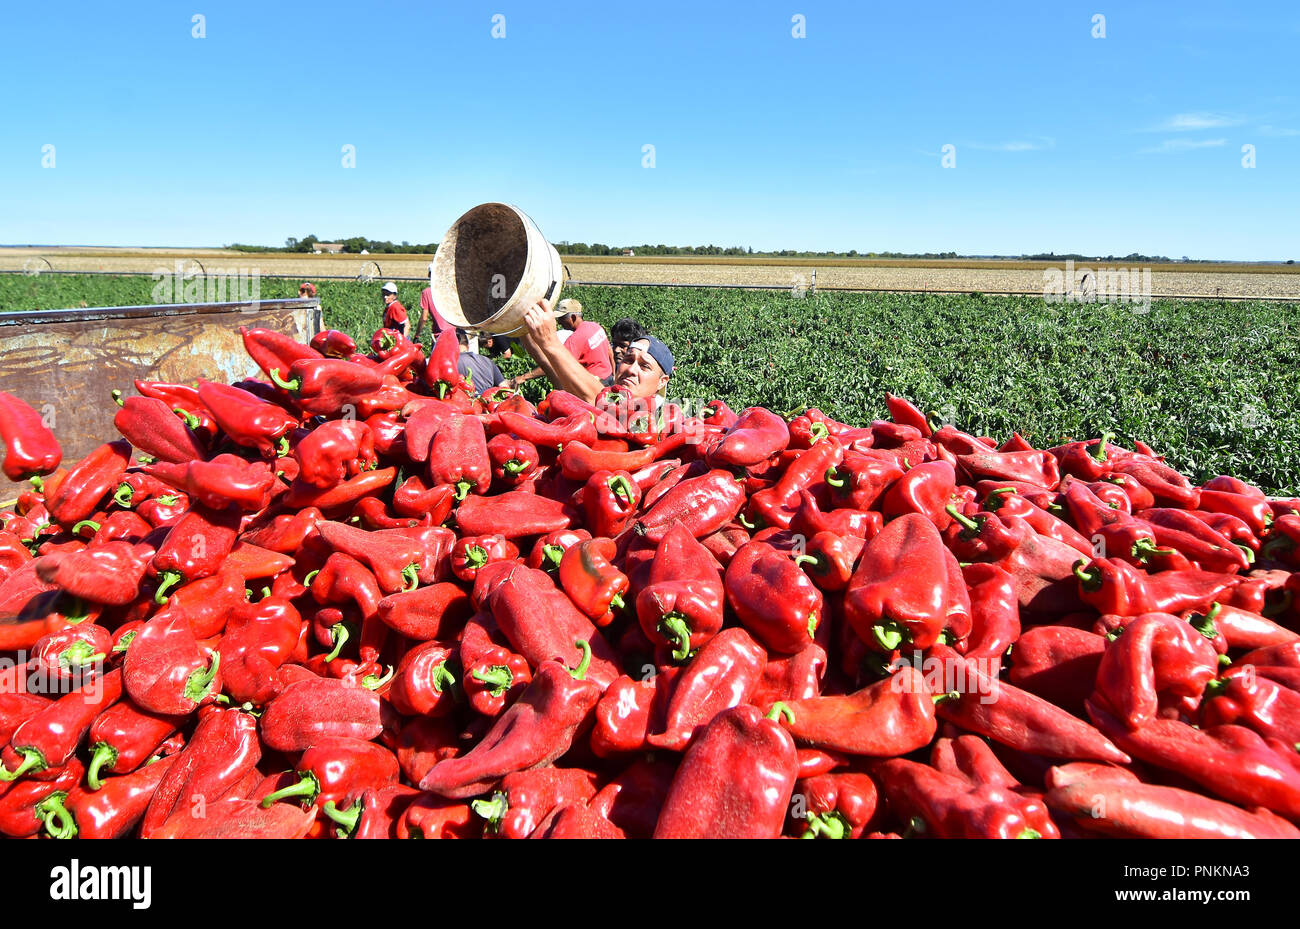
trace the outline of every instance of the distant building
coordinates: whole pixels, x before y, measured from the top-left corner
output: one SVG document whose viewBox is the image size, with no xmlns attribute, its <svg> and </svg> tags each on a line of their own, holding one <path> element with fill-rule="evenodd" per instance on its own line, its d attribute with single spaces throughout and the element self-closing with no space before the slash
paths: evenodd
<svg viewBox="0 0 1300 929">
<path fill-rule="evenodd" d="M 628 257 L 634 257 L 635 253 L 633 249 L 624 249 L 624 255 Z"/>
<path fill-rule="evenodd" d="M 343 243 L 331 243 L 319 242 L 314 244 L 313 249 L 314 254 L 328 253 L 333 254 L 338 254 L 343 252 L 345 247 Z"/>
</svg>

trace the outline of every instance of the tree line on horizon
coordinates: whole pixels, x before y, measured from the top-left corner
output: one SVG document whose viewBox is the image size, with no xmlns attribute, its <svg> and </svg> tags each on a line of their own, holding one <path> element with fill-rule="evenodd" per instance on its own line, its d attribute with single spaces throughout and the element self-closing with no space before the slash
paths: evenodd
<svg viewBox="0 0 1300 929">
<path fill-rule="evenodd" d="M 963 255 L 953 251 L 916 253 L 888 251 L 802 251 L 798 250 L 756 251 L 752 247 L 704 245 L 698 246 L 678 246 L 644 244 L 631 246 L 609 246 L 605 244 L 561 241 L 555 244 L 558 252 L 566 256 L 624 256 L 629 250 L 637 256 L 684 256 L 901 259 L 924 260 L 963 259 L 1045 261 L 1135 262 L 1140 263 L 1211 262 L 1215 259 L 1172 259 L 1166 256 L 1132 253 L 1123 256 L 1109 255 L 1103 256 L 1053 252 L 1015 255 Z M 359 254 L 363 251 L 372 254 L 434 254 L 439 243 L 411 243 L 406 241 L 396 244 L 387 240 L 372 240 L 361 236 L 322 240 L 313 234 L 300 239 L 290 236 L 282 247 L 250 245 L 235 243 L 226 247 L 245 252 L 271 252 L 310 253 L 321 242 L 341 243 L 345 254 Z"/>
</svg>

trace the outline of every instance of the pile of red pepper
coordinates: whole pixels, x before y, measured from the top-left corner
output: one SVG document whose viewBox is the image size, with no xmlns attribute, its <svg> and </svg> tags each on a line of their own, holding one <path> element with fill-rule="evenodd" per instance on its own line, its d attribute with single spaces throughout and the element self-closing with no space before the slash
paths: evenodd
<svg viewBox="0 0 1300 929">
<path fill-rule="evenodd" d="M 537 408 L 502 388 L 475 398 L 456 370 L 456 338 L 441 337 L 429 357 L 398 333 L 380 329 L 364 354 L 344 333 L 323 333 L 306 346 L 270 330 L 245 329 L 245 345 L 266 378 L 195 386 L 139 381 L 115 417 L 120 435 L 68 468 L 42 418 L 16 398 L 0 393 L 5 475 L 32 483 L 0 526 L 0 834 L 23 837 L 879 837 L 1300 836 L 1300 500 L 1275 499 L 1226 475 L 1196 487 L 1142 443 L 1123 449 L 1108 437 L 1037 450 L 1018 435 L 1003 443 L 934 425 L 909 402 L 889 396 L 890 417 L 856 429 L 811 409 L 789 420 L 758 407 L 736 414 L 716 400 L 695 418 L 671 404 L 648 410 L 614 387 L 591 403 L 554 391 Z"/>
</svg>

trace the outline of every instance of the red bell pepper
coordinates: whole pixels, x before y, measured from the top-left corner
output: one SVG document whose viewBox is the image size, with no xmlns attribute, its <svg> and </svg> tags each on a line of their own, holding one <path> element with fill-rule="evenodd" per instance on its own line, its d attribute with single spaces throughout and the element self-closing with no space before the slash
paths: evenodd
<svg viewBox="0 0 1300 929">
<path fill-rule="evenodd" d="M 511 488 L 539 475 L 540 465 L 538 450 L 533 443 L 505 434 L 498 434 L 487 441 L 488 454 L 491 461 L 493 478 L 499 486 Z M 585 447 L 576 442 L 570 447 Z"/>
<path fill-rule="evenodd" d="M 0 440 L 7 447 L 2 470 L 6 477 L 15 482 L 56 471 L 62 459 L 62 450 L 42 416 L 25 402 L 9 393 L 0 390 Z"/>
<path fill-rule="evenodd" d="M 792 738 L 774 717 L 782 711 L 778 705 L 767 718 L 755 707 L 744 705 L 725 710 L 713 719 L 687 750 L 663 806 L 654 834 L 655 838 L 774 838 L 780 835 L 797 775 L 797 756 Z"/>
<path fill-rule="evenodd" d="M 365 470 L 373 469 L 377 464 L 373 433 L 366 423 L 356 420 L 337 420 L 321 424 L 295 446 L 292 453 L 300 467 L 297 479 L 318 488 L 330 488 Z"/>
<path fill-rule="evenodd" d="M 786 727 L 799 744 L 855 755 L 886 757 L 905 754 L 929 743 L 936 730 L 934 699 L 921 672 L 904 664 L 893 676 L 850 694 L 821 696 L 785 701 L 793 717 L 786 720 Z"/>
<path fill-rule="evenodd" d="M 741 548 L 728 565 L 724 580 L 727 601 L 741 622 L 768 650 L 785 654 L 794 654 L 812 642 L 824 611 L 824 602 L 820 591 L 792 559 L 769 544 L 755 541 Z"/>
<path fill-rule="evenodd" d="M 100 713 L 119 699 L 122 692 L 122 672 L 115 670 L 94 679 L 39 710 L 17 727 L 0 756 L 0 782 L 9 782 L 24 777 L 40 780 L 54 780 L 71 759 L 82 738 Z"/>
<path fill-rule="evenodd" d="M 641 501 L 641 490 L 628 471 L 601 470 L 593 473 L 587 481 L 582 491 L 583 508 L 587 517 L 588 527 L 596 537 L 614 538 L 623 532 L 635 520 L 638 507 Z"/>
<path fill-rule="evenodd" d="M 441 582 L 421 587 L 415 591 L 393 594 L 385 597 L 376 604 L 377 615 L 384 624 L 414 641 L 450 640 L 472 613 L 473 607 L 468 596 L 460 586 L 449 582 Z"/>
<path fill-rule="evenodd" d="M 421 477 L 413 475 L 396 488 L 393 495 L 393 510 L 400 515 L 425 518 L 433 525 L 439 525 L 446 521 L 452 510 L 455 499 L 455 488 L 450 485 L 440 485 L 429 488 Z"/>
<path fill-rule="evenodd" d="M 234 546 L 239 526 L 239 515 L 235 510 L 214 511 L 196 506 L 169 529 L 165 541 L 152 560 L 152 567 L 157 571 L 159 580 L 155 601 L 161 604 L 166 601 L 169 589 L 178 584 L 191 582 L 217 573 Z"/>
<path fill-rule="evenodd" d="M 447 529 L 436 527 L 366 531 L 339 522 L 321 521 L 318 526 L 322 539 L 337 551 L 347 554 L 369 566 L 385 595 L 414 588 L 419 584 L 433 583 L 446 579 L 450 572 L 454 533 Z"/>
<path fill-rule="evenodd" d="M 451 571 L 458 579 L 472 583 L 477 575 L 479 569 L 490 563 L 516 560 L 521 552 L 512 542 L 500 537 L 488 536 L 465 536 L 457 540 L 451 551 Z"/>
<path fill-rule="evenodd" d="M 357 344 L 351 336 L 344 332 L 330 329 L 322 331 L 313 336 L 309 343 L 310 347 L 322 356 L 341 358 L 348 358 L 356 352 Z M 283 359 L 277 359 L 276 367 L 287 367 Z M 296 358 L 288 358 L 289 365 Z"/>
<path fill-rule="evenodd" d="M 623 595 L 628 589 L 628 578 L 611 563 L 616 551 L 616 544 L 610 538 L 597 538 L 580 542 L 568 548 L 562 558 L 557 577 L 562 588 L 574 604 L 599 627 L 607 626 L 614 618 L 614 610 L 623 610 Z"/>
<path fill-rule="evenodd" d="M 387 696 L 395 709 L 403 715 L 437 716 L 450 713 L 454 708 L 454 687 L 457 682 L 456 676 L 446 665 L 455 654 L 454 650 L 435 641 L 426 641 L 406 652 L 398 666 Z"/>
<path fill-rule="evenodd" d="M 1148 575 L 1121 561 L 1099 558 L 1090 563 L 1079 561 L 1075 566 L 1079 597 L 1102 613 L 1132 616 L 1147 613 L 1178 613 L 1188 610 L 1207 611 L 1215 600 L 1229 592 L 1239 581 L 1235 576 L 1191 569 L 1167 571 L 1157 575 Z"/>
<path fill-rule="evenodd" d="M 255 603 L 240 604 L 232 613 L 219 647 L 222 658 L 221 670 L 224 692 L 237 704 L 264 705 L 274 698 L 280 690 L 275 671 L 291 657 L 302 635 L 303 621 L 298 611 L 286 598 L 272 594 Z"/>
<path fill-rule="evenodd" d="M 1171 698 L 1189 700 L 1194 709 L 1207 685 L 1216 678 L 1219 657 L 1211 644 L 1189 624 L 1169 614 L 1149 613 L 1134 619 L 1117 639 L 1108 646 L 1100 662 L 1093 699 L 1131 728 L 1138 728 L 1156 717 Z"/>
<path fill-rule="evenodd" d="M 46 494 L 46 506 L 52 519 L 65 528 L 70 528 L 93 514 L 107 494 L 120 483 L 130 461 L 131 447 L 125 440 L 101 444 L 73 467 L 54 492 Z"/>
<path fill-rule="evenodd" d="M 215 698 L 222 690 L 220 670 L 221 654 L 215 651 L 207 655 L 196 639 L 189 623 L 182 613 L 160 614 L 148 621 L 132 641 L 126 653 L 122 669 L 124 689 L 138 707 L 149 712 L 167 715 L 185 715 Z"/>
<path fill-rule="evenodd" d="M 102 786 L 91 786 L 87 775 L 88 784 L 74 786 L 62 801 L 47 803 L 46 831 L 55 838 L 108 839 L 123 838 L 129 835 L 144 815 L 157 788 L 178 758 L 174 755 L 159 758 L 132 773 L 108 779 Z"/>
<path fill-rule="evenodd" d="M 492 496 L 469 495 L 456 510 L 456 521 L 463 534 L 479 536 L 501 536 L 511 539 L 547 533 L 569 528 L 575 521 L 575 510 L 564 503 L 523 491 L 512 491 Z"/>
<path fill-rule="evenodd" d="M 1210 681 L 1200 708 L 1199 721 L 1202 728 L 1230 724 L 1249 728 L 1262 736 L 1293 744 L 1300 742 L 1300 692 L 1257 674 L 1253 670 L 1244 667 L 1229 669 L 1223 676 Z"/>
<path fill-rule="evenodd" d="M 198 389 L 199 397 L 225 435 L 238 445 L 257 449 L 264 458 L 275 457 L 277 449 L 288 451 L 287 435 L 298 426 L 298 419 L 281 407 L 240 388 L 202 380 Z"/>
<path fill-rule="evenodd" d="M 955 468 L 950 464 L 941 460 L 915 465 L 889 487 L 880 498 L 879 507 L 887 520 L 893 520 L 908 514 L 922 514 L 940 529 L 946 528 L 951 519 L 945 509 L 949 504 L 957 485 Z"/>
<path fill-rule="evenodd" d="M 68 824 L 61 810 L 62 804 L 81 779 L 83 771 L 81 763 L 74 757 L 65 764 L 50 771 L 47 780 L 29 779 L 13 785 L 0 794 L 0 834 L 17 838 L 24 838 L 36 835 L 46 824 L 53 831 L 63 834 L 68 833 Z"/>
<path fill-rule="evenodd" d="M 347 797 L 368 789 L 379 789 L 395 785 L 399 777 L 399 766 L 396 758 L 391 751 L 375 743 L 347 737 L 323 737 L 302 754 L 292 774 L 298 778 L 259 799 L 264 809 L 281 800 L 294 800 L 306 806 L 322 806 L 326 803 L 339 803 Z"/>
<path fill-rule="evenodd" d="M 262 740 L 268 748 L 285 752 L 302 752 L 324 737 L 346 737 L 369 741 L 383 732 L 379 696 L 368 688 L 329 678 L 311 678 L 290 684 L 268 704 L 262 716 L 260 728 Z"/>
<path fill-rule="evenodd" d="M 467 660 L 462 649 L 462 662 L 464 666 L 463 688 L 471 708 L 484 716 L 495 717 L 518 698 L 532 678 L 531 670 L 523 657 L 500 646 L 493 646 L 481 652 L 472 661 Z"/>
<path fill-rule="evenodd" d="M 938 531 L 925 516 L 910 513 L 894 520 L 866 546 L 845 595 L 845 617 L 863 641 L 877 650 L 888 652 L 907 641 L 921 651 L 930 647 L 947 628 L 957 641 L 966 638 L 971 628 L 970 599 L 956 560 L 944 547 Z"/>
<path fill-rule="evenodd" d="M 143 839 L 162 835 L 164 827 L 171 830 L 203 821 L 224 795 L 234 790 L 250 775 L 258 777 L 255 767 L 261 756 L 257 719 L 236 709 L 214 708 L 201 718 L 190 740 L 158 783 L 142 819 L 139 834 Z"/>
<path fill-rule="evenodd" d="M 37 559 L 35 565 L 38 576 L 44 581 L 58 587 L 73 596 L 96 603 L 110 605 L 125 605 L 136 598 L 148 564 L 132 542 L 116 541 L 72 553 L 45 555 Z"/>
<path fill-rule="evenodd" d="M 141 451 L 157 459 L 168 462 L 185 462 L 206 457 L 207 451 L 203 442 L 163 401 L 146 397 L 132 397 L 127 399 L 114 417 L 114 425 L 124 438 Z"/>
<path fill-rule="evenodd" d="M 794 796 L 805 798 L 801 838 L 855 839 L 860 838 L 877 813 L 878 794 L 874 783 L 868 775 L 857 773 L 841 773 L 803 777 L 795 784 Z"/>
<path fill-rule="evenodd" d="M 504 712 L 476 746 L 462 756 L 440 762 L 421 780 L 420 787 L 454 799 L 477 795 L 492 787 L 507 774 L 548 764 L 569 750 L 577 731 L 594 709 L 601 693 L 601 686 L 586 677 L 592 651 L 585 641 L 577 640 L 585 657 L 573 671 L 558 661 L 543 661 L 521 697 Z"/>
<path fill-rule="evenodd" d="M 91 791 L 99 791 L 104 783 L 103 774 L 124 775 L 136 770 L 155 754 L 167 739 L 178 731 L 183 721 L 183 717 L 150 713 L 139 708 L 128 700 L 116 703 L 106 709 L 95 719 L 88 732 L 88 740 L 92 753 L 90 763 L 86 770 L 86 786 Z"/>
<path fill-rule="evenodd" d="M 789 445 L 790 435 L 785 421 L 775 414 L 761 407 L 752 407 L 742 412 L 735 422 L 703 452 L 710 467 L 746 467 L 757 464 L 780 452 Z"/>
<path fill-rule="evenodd" d="M 580 768 L 541 767 L 507 774 L 489 799 L 473 801 L 470 805 L 475 814 L 485 820 L 484 836 L 506 839 L 525 839 L 531 836 L 552 811 L 564 804 L 589 800 L 596 795 L 596 778 L 593 773 Z"/>
<path fill-rule="evenodd" d="M 731 627 L 716 634 L 703 645 L 675 682 L 669 699 L 662 730 L 648 734 L 646 742 L 653 747 L 681 752 L 692 740 L 698 727 L 705 725 L 722 711 L 746 702 L 759 686 L 768 657 L 765 649 L 742 628 Z"/>
<path fill-rule="evenodd" d="M 646 586 L 636 596 L 636 614 L 642 630 L 652 643 L 672 647 L 675 661 L 684 661 L 722 628 L 725 590 L 717 571 L 710 565 L 707 551 L 683 525 L 675 524 L 667 531 L 655 552 Z"/>
<path fill-rule="evenodd" d="M 465 387 L 464 379 L 457 370 L 459 359 L 459 345 L 455 331 L 449 327 L 438 338 L 428 359 L 424 374 L 425 383 L 434 390 L 435 395 L 440 398 L 446 397 L 448 392 Z"/>
<path fill-rule="evenodd" d="M 486 436 L 481 422 L 476 417 L 455 415 L 442 423 L 433 437 L 427 464 L 430 481 L 433 485 L 450 484 L 456 487 L 456 499 L 463 500 L 468 493 L 483 494 L 489 490 L 492 474 L 492 463 L 488 452 Z"/>
</svg>

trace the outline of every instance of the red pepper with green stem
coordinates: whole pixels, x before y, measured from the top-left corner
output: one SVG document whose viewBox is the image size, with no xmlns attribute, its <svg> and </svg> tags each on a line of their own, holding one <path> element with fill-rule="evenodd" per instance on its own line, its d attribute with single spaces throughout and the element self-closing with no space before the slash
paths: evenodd
<svg viewBox="0 0 1300 929">
<path fill-rule="evenodd" d="M 888 652 L 906 643 L 922 651 L 934 644 L 946 629 L 958 642 L 967 636 L 971 627 L 970 599 L 956 559 L 944 547 L 938 531 L 927 518 L 917 513 L 898 517 L 867 545 L 845 595 L 845 617 L 861 639 L 876 650 Z"/>
<path fill-rule="evenodd" d="M 90 678 L 102 672 L 112 653 L 113 638 L 108 629 L 95 623 L 84 622 L 67 629 L 44 636 L 33 647 L 34 658 L 45 671 L 49 678 L 63 690 L 80 682 L 88 682 Z"/>
<path fill-rule="evenodd" d="M 366 403 L 385 389 L 386 377 L 378 368 L 367 367 L 347 360 L 328 358 L 308 358 L 295 361 L 287 369 L 276 367 L 267 373 L 273 383 L 288 394 L 296 406 L 308 414 L 335 417 L 341 416 L 350 411 L 363 418 L 375 411 Z"/>
<path fill-rule="evenodd" d="M 126 653 L 122 668 L 122 678 L 125 691 L 140 709 L 163 715 L 186 715 L 213 699 L 221 692 L 220 653 L 213 651 L 210 656 L 201 648 L 184 614 L 161 614 L 148 621 L 132 641 Z"/>
<path fill-rule="evenodd" d="M 331 488 L 321 489 L 295 480 L 281 501 L 286 509 L 317 508 L 328 513 L 338 512 L 350 507 L 363 497 L 381 493 L 392 484 L 397 475 L 397 467 L 363 471 Z"/>
<path fill-rule="evenodd" d="M 151 563 L 158 576 L 159 584 L 155 597 L 156 603 L 165 603 L 171 587 L 211 576 L 219 571 L 234 545 L 240 522 L 239 513 L 233 509 L 214 511 L 196 506 L 169 529 L 166 538 Z"/>
<path fill-rule="evenodd" d="M 53 493 L 46 493 L 46 506 L 52 519 L 65 528 L 69 528 L 92 515 L 109 492 L 119 484 L 130 462 L 131 446 L 126 441 L 120 440 L 100 445 L 74 466 Z"/>
<path fill-rule="evenodd" d="M 542 535 L 534 544 L 525 562 L 528 567 L 554 573 L 558 569 L 564 554 L 571 545 L 593 537 L 586 529 L 576 529 L 564 529 Z"/>
<path fill-rule="evenodd" d="M 187 584 L 174 591 L 168 599 L 166 607 L 157 614 L 155 618 L 179 616 L 184 619 L 196 639 L 207 639 L 217 635 L 224 629 L 231 614 L 245 602 L 245 582 L 242 575 L 229 569 L 224 565 L 219 573 Z"/>
<path fill-rule="evenodd" d="M 753 706 L 742 705 L 723 711 L 693 740 L 680 765 L 661 812 L 654 832 L 655 838 L 774 838 L 780 835 L 797 775 L 797 758 L 793 740 L 776 718 L 786 711 L 779 703 L 767 717 Z"/>
<path fill-rule="evenodd" d="M 470 805 L 475 815 L 485 820 L 484 837 L 519 840 L 528 838 L 555 808 L 568 803 L 588 800 L 595 796 L 597 778 L 592 772 L 579 768 L 565 768 L 548 766 L 507 774 L 489 799 L 474 800 Z"/>
<path fill-rule="evenodd" d="M 578 729 L 589 717 L 600 696 L 601 685 L 585 678 L 592 654 L 587 642 L 577 640 L 584 656 L 577 668 L 571 670 L 557 661 L 544 661 L 522 695 L 498 720 L 478 744 L 466 754 L 439 763 L 421 780 L 420 787 L 454 799 L 477 795 L 492 787 L 507 774 L 548 764 L 569 750 Z"/>
<path fill-rule="evenodd" d="M 1228 606 L 1215 602 L 1205 614 L 1185 610 L 1181 617 L 1211 641 L 1220 635 L 1228 648 L 1257 649 L 1300 641 L 1300 634 L 1258 614 L 1232 606 Z"/>
<path fill-rule="evenodd" d="M 176 755 L 160 758 L 132 773 L 110 778 L 102 786 L 90 787 L 79 784 L 71 789 L 62 800 L 51 798 L 42 804 L 43 820 L 47 834 L 53 838 L 110 839 L 127 837 L 143 816 L 157 787 L 176 760 Z"/>
<path fill-rule="evenodd" d="M 860 837 L 874 818 L 877 810 L 878 794 L 875 784 L 868 775 L 859 773 L 838 773 L 802 778 L 795 784 L 794 795 L 804 797 L 806 801 L 800 838 L 855 839 Z"/>
<path fill-rule="evenodd" d="M 1218 656 L 1212 645 L 1189 624 L 1167 614 L 1151 613 L 1133 620 L 1118 638 L 1108 645 L 1099 665 L 1093 700 L 1106 708 L 1130 728 L 1138 728 L 1153 719 L 1168 705 L 1194 710 L 1207 684 L 1215 679 L 1218 669 Z"/>
<path fill-rule="evenodd" d="M 707 463 L 712 467 L 746 467 L 760 463 L 789 446 L 790 435 L 788 427 L 782 418 L 761 407 L 752 407 L 743 411 L 732 425 L 711 443 L 704 453 Z"/>
<path fill-rule="evenodd" d="M 440 335 L 434 345 L 425 367 L 424 380 L 438 398 L 445 398 L 449 392 L 464 388 L 465 384 L 464 378 L 457 372 L 460 352 L 458 340 L 455 331 L 449 328 Z"/>
<path fill-rule="evenodd" d="M 837 440 L 827 439 L 802 452 L 786 469 L 775 486 L 754 492 L 747 508 L 750 517 L 758 526 L 788 528 L 802 504 L 801 492 L 818 483 L 843 460 L 843 449 Z"/>
<path fill-rule="evenodd" d="M 1293 744 L 1300 743 L 1300 692 L 1261 676 L 1248 666 L 1228 669 L 1223 676 L 1211 680 L 1206 688 L 1197 719 L 1202 728 L 1224 725 L 1244 726 L 1265 737 Z"/>
<path fill-rule="evenodd" d="M 93 680 L 44 707 L 15 728 L 7 746 L 0 755 L 0 782 L 9 782 L 25 777 L 38 780 L 51 780 L 69 762 L 82 738 L 100 713 L 119 699 L 122 692 L 122 675 L 120 671 L 112 671 Z"/>
<path fill-rule="evenodd" d="M 1268 502 L 1250 495 L 1231 493 L 1226 491 L 1200 490 L 1197 502 L 1187 508 L 1235 516 L 1245 522 L 1257 537 L 1263 537 L 1273 523 L 1274 517 Z"/>
<path fill-rule="evenodd" d="M 512 648 L 535 667 L 550 659 L 576 665 L 582 656 L 573 643 L 580 639 L 588 643 L 593 655 L 588 676 L 603 689 L 620 674 L 614 652 L 588 617 L 576 608 L 565 594 L 558 589 L 546 573 L 520 565 L 499 564 L 480 572 L 476 585 L 475 597 L 479 596 L 478 585 L 490 580 L 493 585 L 485 600 L 480 600 L 480 607 L 489 609 Z M 543 624 L 537 621 L 538 615 L 549 617 Z M 492 571 L 500 571 L 500 577 L 488 575 Z"/>
<path fill-rule="evenodd" d="M 796 653 L 813 640 L 824 611 L 824 602 L 820 591 L 792 559 L 772 546 L 762 542 L 751 542 L 738 551 L 728 566 L 724 579 L 727 601 L 741 622 L 768 650 L 788 654 Z"/>
<path fill-rule="evenodd" d="M 1070 475 L 1085 481 L 1099 481 L 1104 473 L 1111 471 L 1118 462 L 1133 454 L 1111 443 L 1115 434 L 1108 432 L 1101 439 L 1067 443 L 1048 450 L 1053 455 L 1057 458 L 1063 474 Z"/>
<path fill-rule="evenodd" d="M 384 595 L 413 589 L 421 583 L 433 583 L 445 579 L 450 572 L 454 533 L 450 530 L 439 527 L 366 531 L 339 522 L 321 521 L 318 526 L 322 539 L 334 549 L 369 566 Z"/>
<path fill-rule="evenodd" d="M 952 465 L 943 461 L 934 461 L 916 465 L 897 480 L 881 495 L 878 506 L 888 521 L 910 514 L 922 514 L 940 529 L 946 528 L 951 519 L 945 508 L 951 503 L 957 487 L 956 472 Z"/>
<path fill-rule="evenodd" d="M 636 614 L 642 630 L 653 644 L 673 647 L 676 661 L 685 661 L 691 652 L 700 648 L 721 629 L 724 617 L 725 589 L 717 570 L 711 566 L 707 551 L 683 525 L 673 525 L 659 544 L 650 567 L 648 583 L 636 596 Z"/>
<path fill-rule="evenodd" d="M 463 652 L 464 674 L 462 686 L 471 708 L 484 716 L 495 717 L 518 698 L 532 678 L 531 670 L 523 657 L 500 646 L 493 646 L 478 654 L 471 662 L 466 661 Z"/>
<path fill-rule="evenodd" d="M 455 650 L 436 641 L 426 641 L 407 652 L 398 665 L 387 697 L 398 712 L 404 715 L 438 716 L 451 713 L 457 701 L 455 674 L 448 668 L 448 663 L 455 655 Z"/>
<path fill-rule="evenodd" d="M 492 462 L 489 456 L 486 436 L 481 421 L 471 416 L 453 416 L 441 424 L 433 437 L 427 464 L 430 481 L 433 485 L 450 484 L 456 487 L 456 499 L 463 500 L 468 493 L 485 494 L 490 487 L 492 475 Z"/>
<path fill-rule="evenodd" d="M 136 770 L 158 751 L 159 747 L 182 726 L 185 717 L 150 713 L 125 700 L 114 704 L 106 709 L 95 719 L 88 732 L 88 743 L 91 747 L 91 759 L 86 771 L 86 785 L 89 791 L 98 791 L 104 786 L 104 774 L 124 775 Z"/>
<path fill-rule="evenodd" d="M 1092 556 L 1093 547 L 1089 540 L 1067 523 L 1034 503 L 1011 487 L 1000 487 L 985 493 L 983 509 L 1000 517 L 1012 516 L 1020 518 L 1037 533 L 1067 544 L 1082 554 Z"/>
<path fill-rule="evenodd" d="M 309 346 L 321 356 L 341 358 L 347 358 L 356 353 L 357 345 L 354 339 L 346 333 L 338 330 L 323 330 L 311 338 Z M 276 367 L 286 368 L 295 358 L 279 358 Z"/>
<path fill-rule="evenodd" d="M 582 491 L 582 504 L 590 530 L 597 537 L 613 538 L 619 535 L 634 522 L 641 499 L 641 490 L 629 472 L 601 470 L 591 474 Z"/>
<path fill-rule="evenodd" d="M 7 392 L 0 391 L 0 440 L 7 448 L 2 468 L 6 477 L 15 482 L 23 481 L 35 476 L 46 475 L 56 470 L 62 459 L 61 448 L 41 415 L 24 401 Z"/>
<path fill-rule="evenodd" d="M 67 833 L 67 823 L 62 807 L 63 802 L 80 781 L 83 773 L 82 764 L 75 758 L 70 758 L 67 763 L 49 772 L 49 777 L 43 780 L 29 779 L 7 786 L 6 790 L 0 792 L 0 834 L 17 838 L 24 838 L 36 835 L 46 823 L 53 832 Z"/>
<path fill-rule="evenodd" d="M 183 421 L 163 401 L 146 397 L 132 397 L 127 399 L 114 417 L 114 426 L 123 437 L 139 450 L 159 460 L 169 462 L 185 462 L 206 457 L 207 450 L 203 442 L 187 425 L 189 420 Z M 198 420 L 185 414 L 198 426 Z"/>
<path fill-rule="evenodd" d="M 261 370 L 269 376 L 273 369 L 287 370 L 297 360 L 321 358 L 323 354 L 313 346 L 305 345 L 285 334 L 275 330 L 263 328 L 251 328 L 241 326 L 240 331 L 245 349 Z"/>
<path fill-rule="evenodd" d="M 515 487 L 527 480 L 540 475 L 540 461 L 538 451 L 533 443 L 503 433 L 492 437 L 487 443 L 488 454 L 492 465 L 493 480 L 501 487 Z"/>
<path fill-rule="evenodd" d="M 1215 600 L 1227 594 L 1239 582 L 1236 576 L 1193 570 L 1167 571 L 1157 575 L 1148 575 L 1121 561 L 1101 558 L 1088 563 L 1082 560 L 1076 563 L 1074 571 L 1077 578 L 1080 598 L 1103 614 L 1131 616 L 1147 613 L 1180 613 L 1187 610 L 1207 611 Z"/>
<path fill-rule="evenodd" d="M 519 549 L 511 542 L 501 537 L 487 536 L 465 536 L 457 540 L 451 551 L 451 571 L 458 579 L 472 583 L 480 569 L 488 564 L 504 561 L 513 561 L 519 557 Z"/>
<path fill-rule="evenodd" d="M 768 657 L 766 650 L 742 628 L 732 627 L 720 631 L 706 642 L 683 670 L 672 688 L 661 731 L 649 733 L 646 741 L 650 746 L 680 752 L 690 743 L 698 727 L 706 724 L 724 710 L 747 702 L 760 685 Z"/>
<path fill-rule="evenodd" d="M 557 575 L 562 589 L 574 604 L 599 627 L 607 626 L 614 618 L 614 610 L 624 609 L 623 595 L 628 591 L 628 578 L 611 563 L 616 553 L 616 544 L 610 538 L 597 538 L 579 542 L 567 549 L 562 559 Z"/>
<path fill-rule="evenodd" d="M 326 803 L 338 804 L 348 797 L 369 789 L 380 789 L 397 784 L 400 773 L 397 760 L 391 751 L 375 743 L 347 737 L 325 737 L 303 752 L 292 774 L 297 779 L 259 799 L 264 809 L 279 801 L 291 800 L 306 806 L 322 806 Z"/>
<path fill-rule="evenodd" d="M 201 381 L 198 391 L 200 398 L 224 434 L 235 444 L 256 449 L 266 458 L 274 458 L 279 450 L 288 452 L 287 435 L 299 426 L 298 418 L 279 406 L 261 399 L 242 389 L 208 381 Z"/>
</svg>

